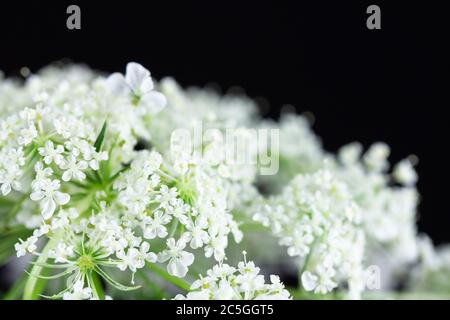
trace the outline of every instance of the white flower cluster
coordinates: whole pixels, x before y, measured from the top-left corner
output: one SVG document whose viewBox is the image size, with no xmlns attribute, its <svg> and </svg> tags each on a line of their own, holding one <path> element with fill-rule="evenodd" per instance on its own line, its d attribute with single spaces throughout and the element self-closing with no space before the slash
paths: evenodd
<svg viewBox="0 0 450 320">
<path fill-rule="evenodd" d="M 260 275 L 260 268 L 256 267 L 253 261 L 246 261 L 244 251 L 244 261 L 239 262 L 237 268 L 231 266 L 227 264 L 217 264 L 207 271 L 205 277 L 201 277 L 191 285 L 191 290 L 186 296 L 178 295 L 174 299 L 181 300 L 243 300 L 286 300 L 291 299 L 289 292 L 285 289 L 278 276 L 274 275 L 270 275 L 271 284 L 266 284 L 263 275 Z"/>
<path fill-rule="evenodd" d="M 276 176 L 270 176 L 260 179 L 265 189 L 269 190 L 269 194 L 276 194 L 282 192 L 284 186 L 290 182 L 293 177 L 299 174 L 310 174 L 322 170 L 328 171 L 340 181 L 347 186 L 347 192 L 359 209 L 361 222 L 358 227 L 365 233 L 366 243 L 363 254 L 366 265 L 377 264 L 383 264 L 383 274 L 398 273 L 402 270 L 407 270 L 407 265 L 417 260 L 417 229 L 416 225 L 419 196 L 415 185 L 418 179 L 417 174 L 414 169 L 417 160 L 413 155 L 401 161 L 391 170 L 388 158 L 390 151 L 389 147 L 383 143 L 375 143 L 363 155 L 360 143 L 352 143 L 341 148 L 337 155 L 323 151 L 319 140 L 312 132 L 305 117 L 292 115 L 283 115 L 278 126 L 280 130 L 280 170 Z M 390 286 L 396 286 L 394 280 Z"/>
<path fill-rule="evenodd" d="M 188 251 L 203 248 L 205 256 L 220 262 L 226 258 L 225 251 L 230 233 L 238 243 L 243 236 L 230 211 L 231 186 L 239 184 L 240 177 L 229 178 L 228 170 L 214 154 L 217 150 L 214 139 L 210 139 L 207 145 L 198 146 L 206 156 L 200 158 L 197 152 L 175 142 L 158 147 L 164 152 L 159 153 L 156 138 L 153 150 L 134 150 L 139 141 L 149 141 L 154 130 L 150 124 L 166 104 L 166 96 L 154 90 L 150 73 L 137 63 L 128 63 L 125 76 L 115 73 L 107 78 L 86 76 L 83 69 L 44 72 L 41 76 L 32 76 L 24 85 L 21 102 L 33 97 L 29 103 L 35 106 L 8 110 L 9 115 L 0 119 L 0 125 L 3 130 L 0 139 L 0 183 L 3 196 L 10 196 L 20 201 L 10 226 L 23 224 L 34 231 L 26 240 L 19 239 L 15 246 L 18 258 L 30 252 L 37 256 L 35 266 L 66 270 L 50 278 L 72 275 L 68 287 L 52 297 L 98 297 L 91 278 L 94 272 L 111 285 L 122 290 L 135 289 L 119 283 L 110 276 L 108 269 L 129 270 L 133 275 L 147 264 L 166 263 L 168 275 L 184 278 L 194 261 L 194 254 Z M 40 249 L 39 238 L 49 239 L 44 248 Z M 63 78 L 63 72 L 68 72 L 67 79 Z M 164 138 L 170 140 L 170 134 Z"/>
<path fill-rule="evenodd" d="M 302 284 L 305 290 L 323 294 L 328 293 L 338 286 L 339 281 L 347 280 L 351 297 L 358 297 L 362 290 L 361 285 L 363 270 L 362 262 L 364 249 L 364 234 L 358 227 L 360 216 L 359 210 L 352 200 L 351 196 L 345 184 L 336 179 L 330 171 L 322 170 L 312 174 L 297 175 L 287 187 L 280 194 L 269 199 L 266 205 L 262 206 L 254 216 L 254 220 L 261 222 L 264 226 L 269 227 L 274 235 L 278 236 L 280 245 L 287 246 L 289 255 L 300 258 L 299 270 Z"/>
<path fill-rule="evenodd" d="M 417 240 L 416 219 L 419 197 L 415 186 L 417 175 L 413 167 L 414 158 L 403 160 L 395 166 L 392 175 L 388 174 L 389 166 L 388 157 L 390 152 L 389 147 L 382 143 L 376 143 L 362 156 L 362 146 L 356 143 L 342 147 L 339 153 L 335 170 L 338 177 L 347 184 L 356 202 L 360 207 L 362 212 L 362 224 L 368 239 L 368 257 L 372 248 L 381 246 L 388 247 L 395 259 L 397 265 L 410 263 L 417 258 Z"/>
<path fill-rule="evenodd" d="M 172 275 L 184 277 L 188 271 L 187 267 L 193 263 L 194 255 L 183 250 L 188 245 L 193 249 L 204 248 L 206 257 L 213 257 L 218 261 L 225 259 L 225 250 L 230 232 L 234 233 L 236 241 L 240 241 L 242 235 L 226 206 L 226 193 L 220 176 L 207 173 L 209 168 L 192 164 L 188 170 L 175 170 L 176 165 L 169 163 L 164 163 L 161 155 L 156 152 L 140 151 L 131 165 L 130 169 L 119 177 L 114 184 L 114 190 L 118 191 L 118 200 L 121 206 L 121 210 L 129 226 L 138 227 L 144 239 L 150 240 L 167 238 L 167 249 L 158 254 L 158 259 L 161 263 L 168 261 L 168 272 Z M 173 237 L 179 235 L 178 240 Z"/>
<path fill-rule="evenodd" d="M 255 123 L 258 119 L 256 103 L 246 97 L 229 95 L 221 96 L 211 90 L 201 90 L 193 88 L 184 91 L 172 78 L 166 78 L 161 81 L 161 90 L 166 96 L 168 100 L 168 105 L 164 112 L 160 112 L 147 124 L 152 136 L 152 143 L 159 152 L 169 158 L 174 158 L 174 168 L 181 172 L 193 164 L 205 168 L 214 175 L 225 177 L 221 182 L 227 191 L 227 206 L 229 210 L 233 210 L 255 196 L 256 190 L 254 186 L 257 173 L 256 163 L 231 163 L 226 160 L 227 156 L 236 150 L 225 150 L 225 148 L 233 148 L 234 145 L 224 143 L 225 130 L 233 130 L 234 138 L 240 142 L 237 146 L 247 146 L 255 143 L 245 129 L 256 127 Z M 172 133 L 179 131 L 183 133 L 189 133 L 192 140 L 188 141 Z M 247 148 L 237 152 L 247 152 Z M 199 132 L 200 137 L 196 136 Z"/>
<path fill-rule="evenodd" d="M 345 146 L 336 154 L 326 152 L 310 127 L 308 117 L 283 114 L 279 122 L 260 119 L 255 102 L 246 97 L 227 94 L 222 96 L 209 89 L 183 89 L 170 77 L 155 85 L 148 69 L 134 62 L 127 65 L 125 74 L 115 73 L 106 77 L 81 66 L 50 67 L 30 76 L 23 82 L 0 78 L 0 265 L 10 254 L 9 250 L 15 242 L 16 255 L 33 258 L 23 298 L 33 298 L 50 292 L 49 297 L 67 299 L 110 299 L 102 290 L 113 287 L 121 291 L 130 291 L 140 287 L 133 282 L 135 274 L 156 286 L 161 279 L 189 293 L 176 299 L 289 299 L 293 296 L 312 297 L 316 294 L 343 293 L 349 298 L 361 298 L 365 285 L 365 267 L 378 262 L 381 256 L 390 261 L 394 274 L 407 273 L 409 264 L 420 261 L 409 281 L 411 290 L 429 290 L 448 287 L 444 279 L 448 274 L 448 249 L 435 250 L 431 244 L 417 237 L 416 222 L 419 197 L 416 187 L 418 177 L 414 169 L 417 159 L 410 157 L 401 161 L 391 169 L 388 160 L 389 146 L 378 142 L 363 153 L 361 145 L 355 143 Z M 263 251 L 270 266 L 277 264 L 258 239 L 271 240 L 273 235 L 281 246 L 287 247 L 285 258 L 298 271 L 299 289 L 285 288 L 277 276 L 272 275 L 268 284 L 253 262 L 240 261 L 235 269 L 233 256 L 243 248 L 228 244 L 231 236 L 237 244 L 255 229 L 256 246 L 245 242 L 258 265 L 257 253 Z M 250 149 L 250 160 L 263 154 L 279 158 L 279 172 L 274 175 L 258 176 L 261 162 L 231 163 L 227 157 L 236 146 L 224 144 L 223 138 L 230 129 L 238 141 L 237 153 L 247 152 L 243 146 L 256 145 L 251 129 L 279 129 L 279 150 Z M 60 292 L 52 294 L 48 288 L 41 292 L 34 278 L 58 279 Z M 190 285 L 193 270 L 205 275 Z M 120 283 L 131 277 L 131 286 Z M 164 287 L 166 296 L 175 292 Z M 433 288 L 423 285 L 433 282 Z"/>
</svg>

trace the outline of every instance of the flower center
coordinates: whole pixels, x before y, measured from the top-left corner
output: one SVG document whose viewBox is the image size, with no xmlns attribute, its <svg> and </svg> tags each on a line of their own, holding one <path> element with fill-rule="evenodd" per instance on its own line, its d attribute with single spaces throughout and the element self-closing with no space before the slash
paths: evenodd
<svg viewBox="0 0 450 320">
<path fill-rule="evenodd" d="M 133 94 L 132 97 L 132 104 L 133 106 L 137 106 L 139 103 L 141 98 L 140 95 L 136 94 Z"/>
<path fill-rule="evenodd" d="M 177 186 L 180 198 L 187 204 L 192 205 L 194 205 L 195 201 L 195 193 L 196 195 L 194 183 L 188 179 L 184 179 L 178 183 Z"/>
<path fill-rule="evenodd" d="M 83 273 L 84 270 L 85 271 L 93 269 L 95 266 L 95 264 L 91 256 L 87 255 L 83 255 L 79 257 L 77 261 L 77 265 Z"/>
</svg>

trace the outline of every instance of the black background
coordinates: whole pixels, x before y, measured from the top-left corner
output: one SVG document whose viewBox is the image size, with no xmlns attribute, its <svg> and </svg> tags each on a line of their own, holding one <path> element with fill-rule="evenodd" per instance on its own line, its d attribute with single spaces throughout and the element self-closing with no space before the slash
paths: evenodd
<svg viewBox="0 0 450 320">
<path fill-rule="evenodd" d="M 0 68 L 9 76 L 18 75 L 22 65 L 34 71 L 47 64 L 63 58 L 86 63 L 96 69 L 107 71 L 123 71 L 127 62 L 136 61 L 148 67 L 157 79 L 167 75 L 173 76 L 183 85 L 205 85 L 214 81 L 224 90 L 234 86 L 243 87 L 252 98 L 264 97 L 270 104 L 267 116 L 276 117 L 284 104 L 294 105 L 299 112 L 311 111 L 316 115 L 315 131 L 322 137 L 325 147 L 332 152 L 345 143 L 357 140 L 367 145 L 376 141 L 386 141 L 392 148 L 391 161 L 397 161 L 413 153 L 419 156 L 419 190 L 422 195 L 419 225 L 420 230 L 429 233 L 436 243 L 450 242 L 449 182 L 448 145 L 448 125 L 449 53 L 446 47 L 449 40 L 448 24 L 450 12 L 440 2 L 385 1 L 318 1 L 252 2 L 211 1 L 207 2 L 129 1 L 46 1 L 0 3 Z M 81 8 L 82 30 L 71 31 L 66 28 L 66 9 L 69 4 L 78 4 Z M 382 14 L 382 30 L 366 29 L 366 7 L 371 4 L 380 5 Z"/>
</svg>

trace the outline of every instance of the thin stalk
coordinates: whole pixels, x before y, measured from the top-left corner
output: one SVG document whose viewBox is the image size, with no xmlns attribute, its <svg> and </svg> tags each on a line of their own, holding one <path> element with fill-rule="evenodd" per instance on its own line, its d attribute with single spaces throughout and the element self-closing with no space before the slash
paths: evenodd
<svg viewBox="0 0 450 320">
<path fill-rule="evenodd" d="M 171 275 L 167 272 L 153 263 L 148 263 L 147 261 L 146 266 L 147 268 L 165 280 L 169 282 L 175 286 L 187 292 L 190 288 L 190 284 L 184 280 L 177 277 Z"/>
<path fill-rule="evenodd" d="M 94 298 L 99 299 L 97 300 L 102 300 L 106 297 L 105 296 L 100 279 L 98 275 L 95 271 L 92 271 L 87 273 L 87 280 L 89 285 L 92 290 Z"/>
<path fill-rule="evenodd" d="M 37 300 L 44 289 L 48 280 L 39 278 L 42 274 L 43 276 L 44 268 L 38 264 L 44 264 L 47 262 L 48 256 L 49 251 L 55 248 L 59 241 L 63 233 L 58 233 L 46 243 L 41 253 L 36 261 L 37 264 L 33 265 L 29 276 L 26 282 L 23 295 L 23 300 Z"/>
</svg>

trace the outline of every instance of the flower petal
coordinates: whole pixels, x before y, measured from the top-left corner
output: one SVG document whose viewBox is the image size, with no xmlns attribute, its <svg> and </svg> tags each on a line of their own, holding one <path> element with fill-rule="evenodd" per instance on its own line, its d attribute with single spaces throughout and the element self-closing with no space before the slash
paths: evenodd
<svg viewBox="0 0 450 320">
<path fill-rule="evenodd" d="M 317 286 L 318 277 L 312 274 L 311 272 L 307 271 L 303 273 L 301 277 L 301 281 L 303 286 L 306 291 L 310 291 L 314 290 Z"/>
<path fill-rule="evenodd" d="M 69 194 L 64 193 L 57 191 L 55 193 L 55 197 L 56 203 L 60 205 L 64 205 L 68 203 L 70 201 L 70 197 Z"/>
<path fill-rule="evenodd" d="M 50 197 L 44 197 L 40 204 L 41 206 L 41 213 L 44 219 L 49 219 L 53 214 L 56 208 L 56 204 L 54 200 Z"/>
<path fill-rule="evenodd" d="M 42 199 L 43 199 L 44 195 L 45 194 L 41 191 L 35 191 L 30 194 L 30 199 L 34 201 L 38 201 Z"/>
<path fill-rule="evenodd" d="M 135 62 L 131 62 L 127 64 L 126 71 L 126 75 L 125 77 L 126 81 L 133 91 L 141 94 L 145 94 L 153 89 L 153 84 L 152 80 L 150 76 L 150 72 L 141 65 Z"/>
<path fill-rule="evenodd" d="M 154 91 L 152 91 L 147 93 L 141 97 L 141 102 L 146 108 L 150 113 L 157 113 L 159 112 L 166 106 L 167 102 L 166 98 L 162 93 Z"/>
<path fill-rule="evenodd" d="M 188 270 L 188 268 L 178 259 L 171 259 L 167 267 L 168 273 L 174 276 L 182 278 L 187 274 Z"/>
<path fill-rule="evenodd" d="M 113 73 L 107 78 L 106 83 L 107 88 L 112 92 L 119 95 L 128 93 L 130 90 L 123 75 L 119 73 Z"/>
</svg>

